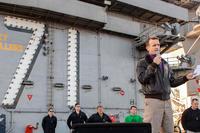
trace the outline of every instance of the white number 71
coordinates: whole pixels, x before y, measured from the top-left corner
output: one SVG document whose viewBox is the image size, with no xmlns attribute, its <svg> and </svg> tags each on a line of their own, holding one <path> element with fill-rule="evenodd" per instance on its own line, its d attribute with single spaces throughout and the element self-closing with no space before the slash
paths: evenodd
<svg viewBox="0 0 200 133">
<path fill-rule="evenodd" d="M 42 44 L 41 45 L 41 41 L 45 32 L 45 25 L 41 23 L 35 21 L 23 19 L 21 18 L 12 17 L 8 16 L 9 17 L 5 17 L 5 21 L 4 22 L 7 27 L 16 29 L 20 30 L 24 30 L 33 32 L 33 33 L 29 42 L 29 43 L 26 48 L 23 55 L 20 60 L 17 68 L 16 71 L 13 76 L 8 89 L 4 98 L 2 104 L 5 108 L 15 108 L 22 92 L 24 87 L 24 85 L 22 85 L 22 82 L 28 79 L 29 76 L 32 68 L 39 52 Z"/>
</svg>

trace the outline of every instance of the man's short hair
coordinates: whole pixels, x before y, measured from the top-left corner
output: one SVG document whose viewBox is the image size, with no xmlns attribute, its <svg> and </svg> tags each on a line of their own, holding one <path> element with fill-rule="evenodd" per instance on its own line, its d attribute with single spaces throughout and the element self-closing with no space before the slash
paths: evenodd
<svg viewBox="0 0 200 133">
<path fill-rule="evenodd" d="M 132 108 L 136 108 L 136 109 L 138 108 L 134 105 L 131 105 L 130 107 L 130 111 Z"/>
<path fill-rule="evenodd" d="M 160 39 L 156 36 L 150 36 L 149 38 L 148 36 L 147 42 L 146 40 L 145 46 L 148 46 L 149 45 L 149 41 L 152 40 L 158 40 Z"/>
<path fill-rule="evenodd" d="M 80 103 L 76 103 L 75 106 L 76 107 L 78 105 L 80 105 Z"/>
<path fill-rule="evenodd" d="M 192 101 L 192 102 L 197 101 L 199 100 L 197 98 L 193 98 Z"/>
<path fill-rule="evenodd" d="M 99 108 L 103 108 L 103 106 L 101 105 L 99 105 L 95 108 L 98 109 Z"/>
</svg>

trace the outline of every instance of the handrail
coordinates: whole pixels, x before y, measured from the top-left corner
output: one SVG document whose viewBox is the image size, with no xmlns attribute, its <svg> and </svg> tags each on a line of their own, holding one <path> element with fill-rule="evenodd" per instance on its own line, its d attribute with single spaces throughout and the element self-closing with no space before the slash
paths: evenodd
<svg viewBox="0 0 200 133">
<path fill-rule="evenodd" d="M 162 32 L 161 31 L 157 26 L 152 26 L 144 30 L 139 34 L 137 38 L 134 39 L 136 44 L 140 44 L 146 42 L 146 40 L 147 40 L 149 36 L 158 35 L 160 33 L 164 33 Z"/>
</svg>

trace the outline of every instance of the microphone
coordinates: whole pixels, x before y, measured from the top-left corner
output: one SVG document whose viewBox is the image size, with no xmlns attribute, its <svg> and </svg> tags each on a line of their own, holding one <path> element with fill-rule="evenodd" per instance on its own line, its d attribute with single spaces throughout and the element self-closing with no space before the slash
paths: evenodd
<svg viewBox="0 0 200 133">
<path fill-rule="evenodd" d="M 159 58 L 160 62 L 159 60 L 156 64 L 160 64 L 161 62 L 161 57 L 159 49 L 157 52 L 156 50 L 156 57 Z"/>
<path fill-rule="evenodd" d="M 156 51 L 156 56 L 161 56 L 160 53 L 160 51 Z"/>
</svg>

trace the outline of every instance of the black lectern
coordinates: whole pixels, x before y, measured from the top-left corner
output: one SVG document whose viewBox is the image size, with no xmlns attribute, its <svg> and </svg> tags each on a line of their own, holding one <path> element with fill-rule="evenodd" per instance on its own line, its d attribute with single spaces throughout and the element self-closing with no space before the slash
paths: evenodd
<svg viewBox="0 0 200 133">
<path fill-rule="evenodd" d="M 151 133 L 151 124 L 149 123 L 88 123 L 86 124 L 77 124 L 73 126 L 73 130 L 74 129 L 73 133 Z"/>
</svg>

